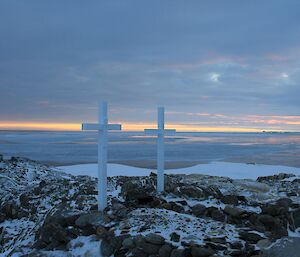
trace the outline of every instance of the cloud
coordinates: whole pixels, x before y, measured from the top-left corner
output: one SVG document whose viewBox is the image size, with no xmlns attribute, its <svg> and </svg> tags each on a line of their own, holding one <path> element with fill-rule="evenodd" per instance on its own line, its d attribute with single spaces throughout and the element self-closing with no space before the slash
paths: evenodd
<svg viewBox="0 0 300 257">
<path fill-rule="evenodd" d="M 221 75 L 217 73 L 213 72 L 214 73 L 210 73 L 209 76 L 209 80 L 215 83 L 221 82 L 219 80 L 219 79 Z"/>
<path fill-rule="evenodd" d="M 13 1 L 1 1 L 0 6 L 0 91 L 1 95 L 0 108 L 0 120 L 59 121 L 77 122 L 96 117 L 96 104 L 98 100 L 104 99 L 110 102 L 112 108 L 125 111 L 111 113 L 111 117 L 116 120 L 125 118 L 131 123 L 155 118 L 155 109 L 157 105 L 165 105 L 168 111 L 191 113 L 218 113 L 226 116 L 267 115 L 297 115 L 300 107 L 299 97 L 300 93 L 300 48 L 299 5 L 298 1 L 284 1 L 276 0 L 271 3 L 257 0 L 246 3 L 238 1 L 191 1 L 187 3 L 175 0 L 171 4 L 161 1 L 89 1 L 88 5 L 76 0 L 57 3 L 51 1 L 41 2 L 30 0 L 25 2 Z M 214 117 L 221 122 L 226 122 L 220 117 Z"/>
</svg>

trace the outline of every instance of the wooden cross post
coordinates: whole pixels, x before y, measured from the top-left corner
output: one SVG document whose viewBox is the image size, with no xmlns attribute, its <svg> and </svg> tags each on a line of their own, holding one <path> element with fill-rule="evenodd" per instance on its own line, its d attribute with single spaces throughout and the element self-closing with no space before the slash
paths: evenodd
<svg viewBox="0 0 300 257">
<path fill-rule="evenodd" d="M 177 132 L 176 131 L 175 129 L 165 129 L 164 126 L 164 107 L 158 107 L 158 112 L 157 129 L 146 129 L 144 130 L 146 135 L 157 135 L 157 191 L 159 192 L 163 192 L 164 190 L 164 162 L 165 164 L 164 155 L 164 139 L 165 135 L 173 135 Z"/>
<path fill-rule="evenodd" d="M 98 210 L 103 211 L 107 206 L 107 156 L 108 134 L 108 130 L 121 130 L 121 124 L 108 124 L 107 111 L 107 102 L 103 102 L 99 104 L 99 124 L 83 123 L 82 126 L 82 130 L 93 130 L 98 131 Z"/>
</svg>

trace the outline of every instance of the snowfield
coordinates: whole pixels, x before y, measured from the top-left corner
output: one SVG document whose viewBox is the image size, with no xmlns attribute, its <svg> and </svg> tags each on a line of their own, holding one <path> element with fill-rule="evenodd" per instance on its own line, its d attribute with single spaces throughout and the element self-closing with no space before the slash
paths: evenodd
<svg viewBox="0 0 300 257">
<path fill-rule="evenodd" d="M 166 174 L 200 174 L 214 176 L 219 176 L 228 177 L 234 179 L 256 179 L 260 176 L 268 176 L 281 173 L 291 173 L 300 176 L 300 168 L 272 165 L 248 164 L 239 163 L 219 162 L 212 162 L 212 163 L 196 165 L 191 167 L 176 169 L 170 169 L 165 171 Z M 148 176 L 152 170 L 143 168 L 138 168 L 125 165 L 117 164 L 108 164 L 108 176 L 112 177 L 117 176 Z M 65 172 L 76 176 L 79 175 L 87 175 L 93 177 L 97 177 L 98 164 L 82 164 L 80 165 L 62 166 L 56 168 L 60 169 Z"/>
</svg>

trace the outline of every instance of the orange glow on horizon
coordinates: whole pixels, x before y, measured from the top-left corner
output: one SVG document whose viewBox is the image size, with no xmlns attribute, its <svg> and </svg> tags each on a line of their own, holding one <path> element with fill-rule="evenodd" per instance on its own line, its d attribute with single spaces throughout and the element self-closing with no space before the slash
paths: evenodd
<svg viewBox="0 0 300 257">
<path fill-rule="evenodd" d="M 81 131 L 81 123 L 52 123 L 30 122 L 2 122 L 0 125 L 0 130 L 42 130 L 65 131 Z M 264 129 L 253 128 L 231 127 L 227 127 L 221 126 L 217 127 L 215 126 L 211 127 L 207 126 L 195 126 L 187 124 L 188 125 L 177 124 L 173 124 L 169 123 L 165 128 L 170 128 L 176 129 L 181 132 L 260 132 Z M 156 124 L 152 123 L 131 123 L 121 122 L 123 131 L 142 131 L 146 128 L 157 128 Z M 111 122 L 114 123 L 119 123 L 117 122 Z M 277 131 L 282 131 L 281 129 Z"/>
<path fill-rule="evenodd" d="M 30 122 L 4 122 L 0 123 L 0 129 L 5 130 L 56 130 L 69 131 L 67 130 L 73 131 L 77 131 L 81 129 L 81 124 L 75 123 L 50 123 Z"/>
</svg>

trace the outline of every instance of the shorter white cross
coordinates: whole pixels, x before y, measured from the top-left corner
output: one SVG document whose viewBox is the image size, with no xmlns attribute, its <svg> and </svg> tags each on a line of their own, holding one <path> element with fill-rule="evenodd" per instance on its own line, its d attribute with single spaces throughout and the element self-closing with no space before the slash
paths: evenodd
<svg viewBox="0 0 300 257">
<path fill-rule="evenodd" d="M 107 111 L 107 102 L 103 102 L 99 104 L 99 124 L 83 123 L 82 126 L 82 130 L 94 130 L 98 131 L 98 210 L 103 211 L 107 206 L 107 154 L 108 134 L 108 130 L 121 130 L 121 124 L 108 124 Z"/>
<path fill-rule="evenodd" d="M 157 191 L 159 192 L 163 192 L 164 190 L 164 161 L 165 163 L 164 156 L 164 136 L 167 135 L 173 135 L 177 132 L 176 131 L 175 129 L 164 129 L 164 107 L 158 107 L 158 112 L 157 129 L 146 129 L 144 130 L 146 135 L 157 135 Z"/>
</svg>

